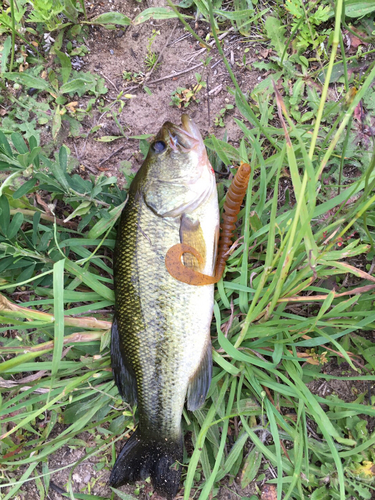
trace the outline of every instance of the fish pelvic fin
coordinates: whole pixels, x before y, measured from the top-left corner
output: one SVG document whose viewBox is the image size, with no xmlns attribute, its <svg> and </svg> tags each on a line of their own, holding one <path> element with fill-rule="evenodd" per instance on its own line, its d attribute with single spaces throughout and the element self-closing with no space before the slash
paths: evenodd
<svg viewBox="0 0 375 500">
<path fill-rule="evenodd" d="M 183 457 L 183 448 L 182 435 L 177 441 L 171 440 L 156 440 L 144 437 L 138 428 L 128 440 L 118 456 L 110 476 L 109 482 L 110 486 L 117 488 L 125 484 L 150 477 L 155 491 L 160 495 L 165 497 L 169 500 L 173 500 L 176 495 L 179 488 L 181 476 L 180 463 Z"/>
</svg>

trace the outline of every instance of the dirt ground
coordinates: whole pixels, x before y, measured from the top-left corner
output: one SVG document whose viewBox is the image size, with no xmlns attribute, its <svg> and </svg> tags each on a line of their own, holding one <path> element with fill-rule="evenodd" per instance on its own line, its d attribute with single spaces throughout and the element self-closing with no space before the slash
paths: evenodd
<svg viewBox="0 0 375 500">
<path fill-rule="evenodd" d="M 234 98 L 228 93 L 227 86 L 234 88 L 229 75 L 216 49 L 210 52 L 211 60 L 208 66 L 203 66 L 209 54 L 184 28 L 177 19 L 162 21 L 150 21 L 140 25 L 111 31 L 98 27 L 92 27 L 87 42 L 90 52 L 83 60 L 82 70 L 101 75 L 105 80 L 109 91 L 104 97 L 106 104 L 111 104 L 121 92 L 131 95 L 117 119 L 128 136 L 156 133 L 166 120 L 179 124 L 182 112 L 187 112 L 197 123 L 204 137 L 214 131 L 217 138 L 222 138 L 226 131 L 228 141 L 235 145 L 240 136 L 240 131 L 234 122 L 233 117 L 241 118 L 233 109 L 225 115 L 225 127 L 214 127 L 214 119 L 225 105 L 234 103 Z M 138 169 L 141 163 L 141 157 L 138 153 L 138 140 L 119 139 L 111 143 L 103 143 L 93 140 L 104 135 L 121 135 L 118 127 L 110 114 L 97 113 L 83 121 L 82 132 L 88 132 L 93 126 L 100 126 L 100 130 L 87 138 L 73 138 L 65 141 L 81 164 L 92 172 L 104 171 L 109 175 L 119 176 L 120 162 L 125 160 L 131 162 L 134 170 Z M 235 63 L 242 61 L 244 50 L 248 48 L 247 61 L 258 60 L 256 52 L 262 49 L 260 45 L 249 42 L 230 30 L 224 38 L 224 47 L 227 58 L 233 63 L 232 68 L 244 92 L 250 92 L 262 77 L 261 73 L 242 69 Z M 103 2 L 88 3 L 89 16 L 110 10 L 122 12 L 132 19 L 145 8 L 144 3 L 133 1 L 107 0 Z M 199 73 L 208 87 L 201 89 L 197 96 L 200 102 L 194 102 L 187 107 L 179 109 L 170 105 L 172 92 L 181 87 L 191 89 L 197 82 L 194 73 Z M 154 30 L 158 32 L 152 44 L 152 50 L 160 56 L 158 66 L 151 74 L 145 64 L 148 46 Z M 124 80 L 122 72 L 143 73 L 139 78 L 151 91 L 151 95 L 144 91 L 142 85 Z M 191 21 L 192 26 L 203 39 L 210 28 L 205 21 Z M 163 0 L 149 0 L 149 6 L 161 6 L 166 4 Z M 81 98 L 78 106 L 85 108 L 87 99 Z"/>
</svg>

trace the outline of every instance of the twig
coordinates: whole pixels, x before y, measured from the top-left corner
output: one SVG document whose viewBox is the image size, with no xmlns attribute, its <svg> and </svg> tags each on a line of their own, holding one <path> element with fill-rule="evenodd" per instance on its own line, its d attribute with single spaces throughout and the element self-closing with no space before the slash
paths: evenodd
<svg viewBox="0 0 375 500">
<path fill-rule="evenodd" d="M 45 312 L 20 306 L 8 300 L 5 296 L 0 293 L 0 310 L 3 314 L 7 312 L 14 312 L 13 317 L 19 314 L 20 318 L 36 319 L 53 325 L 54 320 L 54 316 Z M 76 318 L 69 316 L 64 316 L 64 322 L 65 326 L 71 326 L 88 329 L 105 330 L 111 328 L 112 321 L 99 320 L 94 317 Z M 29 352 L 42 350 L 47 347 L 42 346 L 50 346 L 50 341 L 30 348 L 27 346 L 3 347 L 0 349 L 4 352 L 9 351 L 14 352 L 23 351 L 24 353 Z M 75 333 L 64 338 L 64 344 L 66 339 L 73 339 L 72 342 L 81 342 L 79 339 L 84 337 L 86 333 L 83 332 L 79 333 Z M 89 338 L 92 334 L 92 341 L 97 334 L 97 332 L 87 333 L 87 338 Z M 99 339 L 101 334 L 99 333 Z M 53 340 L 51 345 L 53 346 Z"/>
<path fill-rule="evenodd" d="M 94 331 L 92 332 L 77 332 L 67 336 L 63 340 L 63 345 L 71 343 L 83 343 L 97 341 L 101 340 L 102 332 L 98 331 Z M 46 342 L 31 347 L 27 346 L 19 346 L 11 348 L 3 347 L 2 350 L 3 352 L 16 353 L 20 352 L 20 354 L 32 353 L 36 353 L 42 351 L 52 350 L 54 347 L 54 340 Z M 109 329 L 111 324 L 109 323 Z"/>
<path fill-rule="evenodd" d="M 157 83 L 164 80 L 178 76 L 182 74 L 187 73 L 199 67 L 203 66 L 204 63 L 202 62 L 185 70 L 179 71 L 181 72 L 174 73 L 150 82 L 148 82 L 148 85 L 156 84 Z"/>
<path fill-rule="evenodd" d="M 0 387 L 7 388 L 12 388 L 22 384 L 32 382 L 39 379 L 44 376 L 44 374 L 48 371 L 44 370 L 43 370 L 24 378 L 16 380 L 6 380 L 1 377 L 0 378 Z"/>
<path fill-rule="evenodd" d="M 190 33 L 187 33 L 183 35 L 178 38 L 169 44 L 169 46 L 171 46 L 179 42 L 180 41 L 184 40 L 184 39 L 189 37 L 190 35 Z"/>
<path fill-rule="evenodd" d="M 223 61 L 221 58 L 220 60 L 213 64 L 211 68 L 212 69 L 213 69 L 218 65 L 221 63 L 223 63 Z"/>
<path fill-rule="evenodd" d="M 195 52 L 193 56 L 189 59 L 189 62 L 196 58 L 198 55 L 203 54 L 205 50 L 208 50 L 204 47 L 199 50 Z M 220 41 L 224 39 L 233 29 L 233 27 L 232 26 L 229 30 L 224 33 L 221 34 L 218 38 Z M 208 44 L 212 49 L 216 41 L 213 41 Z"/>
<path fill-rule="evenodd" d="M 223 86 L 224 85 L 220 84 L 218 85 L 213 89 L 211 89 L 208 93 L 208 95 L 216 95 L 222 90 Z"/>
<path fill-rule="evenodd" d="M 124 149 L 125 146 L 124 145 L 112 153 L 106 158 L 102 160 L 99 162 L 99 166 L 101 166 L 103 164 L 115 155 L 117 154 Z"/>
<path fill-rule="evenodd" d="M 282 298 L 278 299 L 278 303 L 298 302 L 302 302 L 307 303 L 315 301 L 321 301 L 327 299 L 328 295 L 303 296 L 295 296 Z M 355 288 L 349 291 L 344 292 L 340 293 L 337 293 L 333 291 L 331 292 L 335 298 L 346 296 L 355 295 L 367 292 L 374 289 L 375 285 L 374 284 L 370 285 L 367 285 L 360 287 Z"/>
<path fill-rule="evenodd" d="M 103 79 L 104 78 L 113 86 L 116 91 L 116 92 L 120 92 L 119 91 L 115 84 L 106 76 L 105 76 L 103 72 L 99 72 L 102 77 L 103 75 Z"/>
<path fill-rule="evenodd" d="M 80 161 L 80 165 L 84 167 L 84 168 L 88 170 L 95 175 L 99 174 L 98 173 L 97 169 L 89 166 L 89 165 L 86 164 Z"/>
<path fill-rule="evenodd" d="M 78 161 L 80 161 L 80 157 L 81 158 L 78 152 L 78 150 L 76 145 L 74 142 L 74 147 L 76 155 Z"/>
<path fill-rule="evenodd" d="M 26 216 L 28 216 L 33 217 L 36 212 L 42 213 L 41 214 L 41 219 L 46 220 L 50 222 L 56 222 L 57 225 L 60 225 L 75 230 L 77 229 L 78 225 L 76 222 L 72 221 L 68 221 L 66 222 L 63 220 L 55 218 L 51 215 L 46 214 L 37 210 L 36 211 L 25 209 L 11 209 L 10 212 L 11 215 L 15 215 L 16 213 L 20 212 Z"/>
</svg>

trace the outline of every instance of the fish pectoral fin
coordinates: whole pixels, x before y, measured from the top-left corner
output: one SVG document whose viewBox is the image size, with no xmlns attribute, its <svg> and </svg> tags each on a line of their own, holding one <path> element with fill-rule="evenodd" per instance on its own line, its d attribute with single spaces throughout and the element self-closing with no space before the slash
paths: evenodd
<svg viewBox="0 0 375 500">
<path fill-rule="evenodd" d="M 196 220 L 186 214 L 182 214 L 180 225 L 180 242 L 193 248 L 199 253 L 200 257 L 198 260 L 190 251 L 183 254 L 183 262 L 186 267 L 192 268 L 197 271 L 202 272 L 206 264 L 206 243 L 204 237 L 202 228 L 199 220 Z"/>
<path fill-rule="evenodd" d="M 218 279 L 214 276 L 206 275 L 190 267 L 184 265 L 181 260 L 182 256 L 187 253 L 191 253 L 200 263 L 204 260 L 196 249 L 186 244 L 181 243 L 173 246 L 168 250 L 165 259 L 166 268 L 170 275 L 177 280 L 190 285 L 200 286 L 217 283 Z"/>
<path fill-rule="evenodd" d="M 192 411 L 199 409 L 203 405 L 210 386 L 212 375 L 212 350 L 211 341 L 209 341 L 201 363 L 197 371 L 190 381 L 187 394 L 187 408 Z"/>
<path fill-rule="evenodd" d="M 115 318 L 112 325 L 111 334 L 111 356 L 112 370 L 115 382 L 121 396 L 126 402 L 133 406 L 137 401 L 137 395 L 136 380 L 131 368 L 127 366 L 126 359 L 125 361 L 122 353 L 120 339 L 118 330 L 117 319 Z"/>
</svg>

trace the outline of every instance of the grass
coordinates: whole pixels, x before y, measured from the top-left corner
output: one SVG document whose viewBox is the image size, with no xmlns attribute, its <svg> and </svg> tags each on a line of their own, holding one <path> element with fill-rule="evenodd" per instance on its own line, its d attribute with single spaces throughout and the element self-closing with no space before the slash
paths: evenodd
<svg viewBox="0 0 375 500">
<path fill-rule="evenodd" d="M 312 48 L 320 30 L 318 21 L 311 25 L 310 40 L 297 26 L 311 15 L 299 11 L 291 32 L 270 35 L 277 20 L 267 11 L 258 19 L 276 54 L 273 73 L 286 89 L 291 73 L 300 93 L 282 92 L 269 79 L 248 96 L 243 95 L 230 65 L 225 62 L 233 80 L 236 110 L 243 118 L 235 120 L 244 135 L 238 149 L 212 135 L 205 141 L 216 170 L 242 160 L 252 163 L 252 177 L 241 219 L 238 243 L 228 261 L 226 275 L 217 285 L 212 333 L 214 352 L 214 376 L 205 406 L 195 413 L 184 413 L 183 426 L 190 433 L 195 450 L 185 455 L 183 472 L 184 498 L 215 498 L 221 485 L 231 488 L 236 476 L 242 489 L 239 498 L 258 498 L 264 481 L 275 488 L 275 499 L 326 499 L 371 498 L 375 488 L 374 396 L 370 393 L 375 379 L 375 346 L 369 332 L 375 329 L 374 295 L 375 283 L 371 262 L 374 257 L 375 156 L 371 137 L 369 150 L 355 146 L 359 133 L 352 120 L 362 103 L 371 103 L 374 64 L 356 82 L 343 78 L 341 100 L 335 104 L 326 99 L 335 66 L 350 64 L 342 50 L 338 61 L 336 49 L 341 44 L 342 1 L 337 0 L 330 57 L 323 63 L 324 83 L 320 96 L 305 83 L 315 70 L 309 61 L 302 76 L 303 51 L 290 53 L 284 48 L 294 41 Z M 1 486 L 4 500 L 16 498 L 27 481 L 35 481 L 41 499 L 46 499 L 53 476 L 48 457 L 64 446 L 85 448 L 85 460 L 95 457 L 97 470 L 105 471 L 113 466 L 115 442 L 122 439 L 135 427 L 136 411 L 122 402 L 112 380 L 109 351 L 111 314 L 113 304 L 112 261 L 116 223 L 126 199 L 126 192 L 119 189 L 115 178 L 71 175 L 71 158 L 65 145 L 51 155 L 44 151 L 32 131 L 6 130 L 0 133 L 0 167 L 2 174 L 0 193 L 0 329 L 4 336 L 1 347 Z M 57 115 L 63 105 L 64 90 L 80 91 L 78 76 L 71 81 L 71 66 L 61 55 L 61 81 L 57 86 L 59 103 L 50 99 L 49 105 Z M 206 21 L 211 20 L 212 34 L 224 58 L 217 35 L 219 6 L 195 1 Z M 63 467 L 71 469 L 66 489 L 70 498 L 99 498 L 88 491 L 72 494 L 72 476 L 82 459 Z M 312 390 L 313 384 L 334 382 L 337 388 L 349 383 L 350 394 Z M 250 26 L 236 7 L 231 14 L 225 12 L 242 32 Z M 35 209 L 32 198 L 42 191 L 50 210 Z M 345 174 L 345 183 L 341 182 L 344 166 L 357 165 L 357 175 Z M 221 204 L 229 180 L 217 183 Z M 7 81 L 27 83 L 27 77 L 12 73 Z M 89 445 L 79 437 L 84 431 L 94 438 L 95 446 Z M 91 80 L 93 95 L 100 99 L 97 83 Z M 166 10 L 154 9 L 154 17 L 166 16 Z M 52 95 L 50 84 L 38 82 Z M 16 37 L 16 18 L 10 35 Z M 14 41 L 6 49 L 13 55 Z M 307 121 L 303 113 L 312 113 Z M 144 18 L 152 14 L 147 8 Z"/>
</svg>

